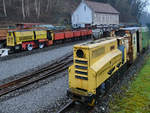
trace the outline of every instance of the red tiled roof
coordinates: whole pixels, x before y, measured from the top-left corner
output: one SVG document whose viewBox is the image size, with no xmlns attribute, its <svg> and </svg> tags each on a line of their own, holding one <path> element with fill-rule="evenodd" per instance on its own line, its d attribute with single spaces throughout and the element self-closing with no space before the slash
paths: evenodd
<svg viewBox="0 0 150 113">
<path fill-rule="evenodd" d="M 109 4 L 105 3 L 94 2 L 90 1 L 85 1 L 89 7 L 93 10 L 98 13 L 106 13 L 119 14 L 119 12 Z"/>
</svg>

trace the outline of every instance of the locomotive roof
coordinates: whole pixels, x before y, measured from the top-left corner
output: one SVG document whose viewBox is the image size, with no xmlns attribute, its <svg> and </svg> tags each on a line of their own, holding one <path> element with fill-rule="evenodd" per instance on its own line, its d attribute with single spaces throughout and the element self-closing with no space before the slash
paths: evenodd
<svg viewBox="0 0 150 113">
<path fill-rule="evenodd" d="M 101 39 L 88 42 L 76 45 L 74 46 L 76 47 L 80 47 L 78 46 L 85 48 L 92 48 L 96 47 L 100 45 L 103 45 L 108 43 L 115 42 L 117 39 L 113 37 L 106 37 L 108 38 L 103 38 Z"/>
<path fill-rule="evenodd" d="M 7 32 L 21 32 L 34 31 L 44 31 L 46 29 L 28 29 L 26 30 L 10 30 Z"/>
</svg>

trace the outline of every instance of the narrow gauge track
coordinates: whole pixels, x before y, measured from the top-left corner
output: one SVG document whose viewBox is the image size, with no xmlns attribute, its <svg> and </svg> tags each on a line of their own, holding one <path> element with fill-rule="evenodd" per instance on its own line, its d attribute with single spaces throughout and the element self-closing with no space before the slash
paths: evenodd
<svg viewBox="0 0 150 113">
<path fill-rule="evenodd" d="M 133 66 L 134 67 L 141 58 L 143 56 L 144 56 L 145 58 L 146 54 L 147 56 L 150 50 L 146 51 L 142 56 L 140 56 L 136 59 L 135 63 L 134 63 L 128 67 L 126 71 L 124 72 L 123 76 L 116 81 L 112 86 L 109 90 L 108 88 L 108 92 L 107 90 L 103 95 L 98 95 L 101 97 L 96 101 L 101 102 L 109 98 L 108 94 L 109 95 L 112 91 L 113 93 L 113 89 L 117 87 L 119 83 L 120 84 L 121 83 L 125 76 L 129 76 L 130 70 Z M 73 101 L 68 102 L 68 104 L 67 104 L 56 113 L 64 113 L 68 112 L 73 109 L 75 108 L 75 101 L 71 100 Z M 80 110 L 79 111 L 87 113 L 93 113 L 94 111 L 94 107 L 88 108 L 88 106 L 85 110 L 85 108 L 81 109 L 83 108 L 79 108 Z"/>
<path fill-rule="evenodd" d="M 22 57 L 34 54 L 47 51 L 55 49 L 62 47 L 63 47 L 76 44 L 76 43 L 80 43 L 81 42 L 82 44 L 83 41 L 87 41 L 91 39 L 87 39 L 85 40 L 76 40 L 72 42 L 69 41 L 65 43 L 61 43 L 57 44 L 47 47 L 40 49 L 37 48 L 32 50 L 33 51 L 21 51 L 18 53 L 12 53 L 7 56 L 3 57 L 0 57 L 0 61 L 10 60 L 15 58 Z"/>
<path fill-rule="evenodd" d="M 67 104 L 56 113 L 65 113 L 70 111 L 68 110 L 74 109 L 75 104 L 74 103 L 76 102 L 73 101 L 69 101 L 71 102 L 67 102 L 69 103 Z M 109 92 L 111 92 L 113 89 L 114 88 L 116 87 L 119 82 L 120 84 L 121 79 L 117 81 L 107 92 L 102 95 L 98 95 L 103 99 L 98 99 L 99 102 L 103 102 L 101 101 L 104 100 L 109 96 L 107 96 Z M 86 113 L 92 113 L 94 109 L 94 107 L 88 108 L 87 106 Z M 125 76 L 128 72 L 130 67 L 134 65 L 133 64 L 127 69 L 127 72 L 126 70 L 124 74 Z M 84 111 L 86 110 L 83 111 L 82 107 L 81 109 L 80 107 L 80 111 L 86 112 Z"/>
<path fill-rule="evenodd" d="M 73 61 L 72 56 L 72 52 L 70 53 L 64 57 L 57 61 L 49 65 L 50 66 L 42 67 L 42 68 L 30 73 L 23 77 L 12 81 L 4 84 L 0 85 L 0 97 L 9 93 L 16 90 L 31 84 L 39 81 L 47 77 L 52 76 L 55 74 L 56 74 L 65 70 L 66 70 Z"/>
<path fill-rule="evenodd" d="M 75 103 L 75 101 L 71 100 L 69 100 L 71 101 L 67 103 L 64 107 L 60 109 L 57 113 L 64 113 L 68 111 L 68 109 L 71 109 L 71 106 L 72 108 Z"/>
</svg>

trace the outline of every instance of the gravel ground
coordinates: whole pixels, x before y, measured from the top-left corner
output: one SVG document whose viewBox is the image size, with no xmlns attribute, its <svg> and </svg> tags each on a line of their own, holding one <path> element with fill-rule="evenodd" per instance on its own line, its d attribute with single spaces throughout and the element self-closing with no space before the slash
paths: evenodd
<svg viewBox="0 0 150 113">
<path fill-rule="evenodd" d="M 67 100 L 66 93 L 68 85 L 68 82 L 67 71 L 58 75 L 54 78 L 52 77 L 48 79 L 50 80 L 46 80 L 48 83 L 38 88 L 31 88 L 33 85 L 28 87 L 30 87 L 32 90 L 26 92 L 15 97 L 7 99 L 8 100 L 2 101 L 0 103 L 0 113 L 40 113 L 44 111 L 46 109 L 47 112 L 51 113 L 58 111 L 57 108 L 57 107 L 62 105 L 61 99 L 62 101 Z M 35 83 L 34 86 L 40 85 L 42 83 Z M 14 96 L 16 93 L 15 91 Z M 18 92 L 19 94 L 19 91 Z"/>
<path fill-rule="evenodd" d="M 73 47 L 73 45 L 70 45 L 66 47 L 63 47 L 55 49 L 48 51 L 35 54 L 31 55 L 18 58 L 10 60 L 4 61 L 0 61 L 0 80 L 2 80 L 14 75 L 21 73 L 30 69 L 46 63 L 47 62 L 49 62 L 58 58 L 59 58 L 67 53 L 72 51 Z"/>
</svg>

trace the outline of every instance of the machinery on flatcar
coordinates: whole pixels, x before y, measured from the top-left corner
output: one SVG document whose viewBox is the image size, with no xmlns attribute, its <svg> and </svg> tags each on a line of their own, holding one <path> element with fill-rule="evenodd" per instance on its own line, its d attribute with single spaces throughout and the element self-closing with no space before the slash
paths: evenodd
<svg viewBox="0 0 150 113">
<path fill-rule="evenodd" d="M 25 50 L 29 50 L 29 51 L 38 46 L 39 48 L 43 48 L 47 43 L 52 44 L 52 36 L 51 38 L 50 33 L 49 31 L 41 30 L 21 30 L 19 31 L 10 31 L 8 32 L 7 41 L 7 46 L 10 47 L 11 47 L 16 50 L 21 50 L 21 49 Z"/>
<path fill-rule="evenodd" d="M 96 100 L 97 100 L 98 95 L 102 93 L 102 91 L 107 91 L 112 85 L 114 83 L 118 80 L 131 63 L 135 61 L 139 54 L 141 54 L 144 48 L 143 49 L 142 42 L 144 37 L 142 37 L 142 32 L 141 28 L 124 28 L 115 32 L 116 35 L 114 37 L 110 37 L 90 42 L 77 45 L 74 46 L 73 59 L 73 65 L 69 67 L 69 89 L 67 92 L 68 96 L 72 99 L 78 101 L 86 103 L 88 103 L 88 105 L 92 106 L 94 105 Z M 147 42 L 149 42 L 149 38 L 146 38 Z"/>
<path fill-rule="evenodd" d="M 14 50 L 28 50 L 30 51 L 35 48 L 43 48 L 43 47 L 52 45 L 57 42 L 64 41 L 62 42 L 69 40 L 73 40 L 86 38 L 87 39 L 88 37 L 89 39 L 92 34 L 92 30 L 90 29 L 85 29 L 70 31 L 55 31 L 40 29 L 42 30 L 38 29 L 34 30 L 33 29 L 31 30 L 17 30 L 13 31 L 13 30 L 8 32 L 7 37 L 7 47 L 9 47 Z"/>
</svg>

